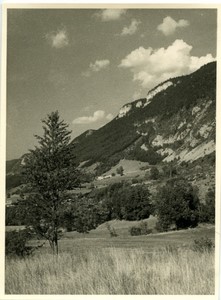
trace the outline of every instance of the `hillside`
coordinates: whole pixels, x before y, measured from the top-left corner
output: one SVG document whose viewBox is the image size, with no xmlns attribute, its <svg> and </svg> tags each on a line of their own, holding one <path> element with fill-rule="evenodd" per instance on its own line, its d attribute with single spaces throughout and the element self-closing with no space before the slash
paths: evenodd
<svg viewBox="0 0 221 300">
<path fill-rule="evenodd" d="M 181 162 L 197 161 L 196 160 L 214 152 L 215 148 L 215 117 L 216 95 L 216 63 L 214 62 L 204 66 L 192 74 L 167 80 L 150 91 L 145 99 L 140 99 L 125 105 L 121 108 L 118 115 L 110 122 L 98 130 L 92 132 L 90 135 L 84 134 L 74 140 L 76 156 L 79 162 L 87 161 L 84 166 L 88 166 L 94 163 L 100 163 L 101 169 L 97 168 L 98 173 L 105 172 L 123 158 L 140 160 L 154 164 L 158 163 L 162 161 L 168 162 L 176 159 Z"/>
</svg>

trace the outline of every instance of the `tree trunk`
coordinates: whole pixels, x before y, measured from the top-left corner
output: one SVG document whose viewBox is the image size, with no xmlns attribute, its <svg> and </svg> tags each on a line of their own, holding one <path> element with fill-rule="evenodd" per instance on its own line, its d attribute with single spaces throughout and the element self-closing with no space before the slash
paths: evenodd
<svg viewBox="0 0 221 300">
<path fill-rule="evenodd" d="M 49 239 L 49 243 L 51 248 L 53 252 L 54 255 L 55 246 L 54 248 L 54 241 Z"/>
<path fill-rule="evenodd" d="M 57 234 L 57 230 L 56 228 L 55 235 L 55 241 L 54 239 L 55 246 L 55 250 L 57 256 L 58 254 L 58 239 Z"/>
</svg>

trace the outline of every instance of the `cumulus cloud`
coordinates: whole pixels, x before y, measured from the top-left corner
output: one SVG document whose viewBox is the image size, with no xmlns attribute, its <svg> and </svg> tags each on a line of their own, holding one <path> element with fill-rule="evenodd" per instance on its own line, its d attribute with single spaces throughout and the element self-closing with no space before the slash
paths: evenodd
<svg viewBox="0 0 221 300">
<path fill-rule="evenodd" d="M 166 80 L 166 79 L 190 73 L 196 70 L 205 64 L 215 60 L 215 58 L 210 54 L 201 57 L 193 56 L 192 57 L 190 53 L 193 47 L 182 40 L 177 39 L 167 48 L 154 49 L 150 47 L 146 49 L 144 47 L 140 47 L 136 49 L 126 56 L 121 62 L 120 67 L 131 70 L 133 74 L 133 80 L 140 82 L 141 86 L 145 88 L 152 88 L 161 82 Z"/>
<path fill-rule="evenodd" d="M 138 26 L 141 22 L 135 19 L 133 19 L 131 23 L 128 27 L 125 26 L 122 30 L 121 34 L 120 34 L 121 36 L 132 35 L 138 30 Z"/>
<path fill-rule="evenodd" d="M 164 18 L 162 23 L 159 25 L 158 25 L 157 29 L 162 32 L 165 36 L 171 35 L 175 32 L 177 28 L 181 28 L 189 26 L 189 21 L 184 19 L 181 19 L 177 22 L 172 18 L 169 16 L 168 16 Z"/>
<path fill-rule="evenodd" d="M 102 9 L 104 10 L 100 10 L 97 14 L 96 12 L 95 16 L 105 22 L 110 21 L 119 20 L 123 14 L 124 15 L 126 13 L 126 9 Z"/>
<path fill-rule="evenodd" d="M 72 121 L 73 124 L 88 124 L 95 123 L 99 121 L 104 121 L 105 119 L 109 120 L 113 119 L 113 115 L 111 114 L 105 114 L 105 111 L 101 110 L 97 110 L 99 111 L 95 111 L 92 116 L 84 116 L 77 118 Z"/>
<path fill-rule="evenodd" d="M 46 33 L 46 38 L 52 47 L 57 48 L 63 48 L 69 45 L 69 41 L 66 29 L 64 28 L 62 29 L 57 30 L 57 32 L 51 32 L 47 34 Z"/>
<path fill-rule="evenodd" d="M 110 61 L 106 59 L 104 60 L 96 60 L 95 63 L 90 63 L 88 70 L 83 72 L 82 73 L 83 76 L 88 77 L 94 72 L 98 72 L 103 69 L 107 68 L 109 66 L 110 62 Z"/>
</svg>

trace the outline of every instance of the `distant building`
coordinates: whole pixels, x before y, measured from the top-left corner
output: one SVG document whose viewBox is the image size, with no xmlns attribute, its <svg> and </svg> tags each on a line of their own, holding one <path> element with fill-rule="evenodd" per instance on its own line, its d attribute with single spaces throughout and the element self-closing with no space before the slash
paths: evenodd
<svg viewBox="0 0 221 300">
<path fill-rule="evenodd" d="M 98 175 L 97 180 L 101 180 L 111 178 L 112 177 L 111 173 L 110 175 L 105 175 L 99 176 Z"/>
</svg>

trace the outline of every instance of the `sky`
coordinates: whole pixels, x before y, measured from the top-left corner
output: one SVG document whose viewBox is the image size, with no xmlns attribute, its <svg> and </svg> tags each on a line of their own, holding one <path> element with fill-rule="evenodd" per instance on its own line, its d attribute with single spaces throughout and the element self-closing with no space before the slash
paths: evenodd
<svg viewBox="0 0 221 300">
<path fill-rule="evenodd" d="M 124 104 L 146 96 L 149 90 L 161 82 L 169 78 L 191 73 L 203 65 L 216 59 L 217 14 L 215 9 L 62 9 L 8 9 L 7 36 L 7 135 L 6 151 L 7 160 L 18 158 L 36 145 L 34 134 L 43 134 L 41 120 L 53 111 L 58 110 L 61 117 L 69 126 L 72 131 L 72 138 L 76 137 L 88 129 L 97 129 L 104 125 L 117 115 L 118 111 Z"/>
</svg>

